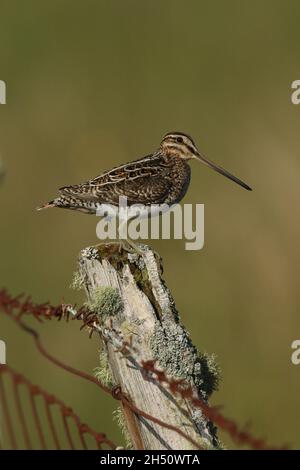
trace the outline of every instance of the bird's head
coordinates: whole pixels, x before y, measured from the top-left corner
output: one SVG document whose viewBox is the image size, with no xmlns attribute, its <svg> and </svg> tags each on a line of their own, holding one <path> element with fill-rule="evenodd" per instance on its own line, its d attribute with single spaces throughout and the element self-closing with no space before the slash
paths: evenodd
<svg viewBox="0 0 300 470">
<path fill-rule="evenodd" d="M 163 139 L 161 143 L 160 147 L 164 153 L 169 156 L 175 156 L 184 159 L 188 160 L 195 157 L 199 153 L 193 140 L 190 136 L 180 132 L 171 132 L 166 134 Z"/>
<path fill-rule="evenodd" d="M 180 158 L 184 160 L 196 159 L 204 164 L 248 190 L 252 190 L 248 185 L 235 176 L 228 172 L 228 171 L 209 160 L 201 153 L 198 150 L 192 138 L 186 134 L 179 132 L 171 132 L 165 135 L 160 145 L 161 151 L 166 155 L 172 157 Z"/>
</svg>

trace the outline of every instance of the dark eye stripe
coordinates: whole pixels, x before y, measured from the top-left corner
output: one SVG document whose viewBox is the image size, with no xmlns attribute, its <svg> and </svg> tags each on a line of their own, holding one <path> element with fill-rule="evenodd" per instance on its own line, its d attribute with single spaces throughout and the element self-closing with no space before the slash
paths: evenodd
<svg viewBox="0 0 300 470">
<path fill-rule="evenodd" d="M 183 141 L 182 137 L 176 136 L 169 136 L 168 139 L 170 139 L 172 142 L 177 143 L 183 143 Z"/>
<path fill-rule="evenodd" d="M 168 138 L 172 138 L 173 139 L 177 136 L 182 136 L 187 138 L 191 141 L 194 146 L 195 144 L 195 143 L 191 136 L 182 132 L 168 132 L 164 137 L 164 139 Z"/>
</svg>

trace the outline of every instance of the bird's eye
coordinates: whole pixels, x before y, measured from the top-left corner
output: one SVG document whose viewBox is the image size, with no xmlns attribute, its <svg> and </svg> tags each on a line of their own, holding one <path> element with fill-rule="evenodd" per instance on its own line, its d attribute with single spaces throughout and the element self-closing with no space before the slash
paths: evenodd
<svg viewBox="0 0 300 470">
<path fill-rule="evenodd" d="M 181 137 L 177 137 L 176 140 L 178 143 L 183 143 L 183 138 Z"/>
</svg>

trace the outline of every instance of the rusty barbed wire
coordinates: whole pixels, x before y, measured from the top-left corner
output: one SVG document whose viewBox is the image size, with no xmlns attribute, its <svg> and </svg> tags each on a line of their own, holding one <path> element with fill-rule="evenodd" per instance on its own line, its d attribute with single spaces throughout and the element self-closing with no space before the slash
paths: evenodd
<svg viewBox="0 0 300 470">
<path fill-rule="evenodd" d="M 15 314 L 16 307 L 12 308 L 12 305 L 15 305 L 15 299 L 11 298 L 11 303 L 6 302 L 9 297 L 5 291 L 5 302 L 2 301 L 0 296 L 0 310 L 5 308 L 4 312 L 10 316 L 21 328 L 33 337 L 37 348 L 42 355 L 48 360 L 59 367 L 71 373 L 95 384 L 105 392 L 110 395 L 115 399 L 119 400 L 134 413 L 143 417 L 146 419 L 175 432 L 183 437 L 192 444 L 196 448 L 201 449 L 200 445 L 187 434 L 177 427 L 163 421 L 147 413 L 135 406 L 121 390 L 117 393 L 102 383 L 97 379 L 89 374 L 69 366 L 50 354 L 44 347 L 41 342 L 38 332 L 33 328 L 25 324 L 22 320 L 22 314 Z M 84 314 L 84 318 L 88 317 L 88 316 L 93 313 L 89 312 Z M 81 318 L 78 314 L 78 316 L 74 315 L 74 318 Z"/>
<path fill-rule="evenodd" d="M 254 450 L 282 450 L 287 449 L 286 445 L 281 448 L 269 446 L 264 438 L 254 438 L 249 431 L 239 429 L 239 428 L 235 421 L 226 417 L 220 412 L 218 407 L 212 407 L 208 405 L 202 400 L 195 395 L 195 391 L 185 380 L 177 380 L 173 378 L 169 378 L 164 371 L 156 367 L 157 360 L 150 360 L 146 361 L 142 361 L 142 366 L 144 370 L 153 373 L 159 383 L 167 385 L 173 395 L 178 395 L 182 398 L 188 400 L 196 407 L 200 409 L 206 418 L 216 424 L 221 429 L 229 434 L 233 441 L 240 445 L 246 444 Z"/>
<path fill-rule="evenodd" d="M 23 301 L 22 296 L 12 297 L 3 288 L 0 292 L 0 309 L 17 321 L 22 328 L 34 336 L 36 344 L 40 352 L 49 360 L 65 370 L 92 382 L 114 398 L 120 400 L 134 412 L 153 422 L 176 432 L 184 437 L 198 447 L 200 446 L 179 429 L 152 416 L 139 409 L 119 390 L 117 394 L 92 376 L 68 366 L 52 356 L 45 350 L 41 343 L 37 332 L 23 323 L 20 318 L 25 314 L 31 314 L 40 321 L 43 317 L 49 319 L 53 318 L 70 320 L 70 318 L 83 321 L 81 329 L 88 327 L 90 331 L 90 337 L 94 330 L 107 335 L 107 339 L 117 338 L 119 333 L 112 328 L 105 332 L 99 324 L 97 315 L 84 307 L 77 309 L 75 305 L 67 304 L 54 307 L 48 303 L 40 304 L 34 304 L 29 296 Z M 239 445 L 247 445 L 253 449 L 286 449 L 288 446 L 276 447 L 268 446 L 264 438 L 254 438 L 249 431 L 240 429 L 235 421 L 226 417 L 220 412 L 218 407 L 212 407 L 199 398 L 192 386 L 183 380 L 169 378 L 166 372 L 156 366 L 157 360 L 145 360 L 135 361 L 139 366 L 146 380 L 150 372 L 160 384 L 168 387 L 173 395 L 178 395 L 182 398 L 188 400 L 197 408 L 201 410 L 205 417 L 216 424 L 224 431 Z M 139 353 L 130 343 L 119 337 L 115 348 L 126 357 Z"/>
<path fill-rule="evenodd" d="M 68 321 L 71 315 L 72 309 L 76 309 L 78 317 L 82 316 L 87 319 L 90 315 L 95 315 L 84 306 L 82 306 L 77 309 L 76 305 L 68 304 L 62 304 L 55 306 L 52 305 L 48 302 L 37 304 L 39 303 L 34 303 L 31 297 L 24 294 L 20 294 L 14 297 L 10 295 L 6 289 L 2 288 L 0 291 L 0 309 L 6 314 L 20 318 L 24 315 L 31 315 L 39 321 L 46 320 L 50 320 L 54 318 L 58 320 L 64 319 Z"/>
<path fill-rule="evenodd" d="M 7 430 L 7 434 L 10 447 L 14 449 L 18 448 L 17 436 L 18 424 L 15 419 L 18 418 L 20 430 L 24 443 L 24 448 L 32 450 L 33 446 L 30 436 L 28 421 L 28 415 L 31 410 L 31 419 L 34 423 L 41 449 L 45 449 L 48 447 L 46 435 L 51 435 L 54 446 L 57 450 L 63 448 L 63 444 L 60 442 L 59 435 L 55 427 L 53 416 L 53 412 L 54 408 L 60 411 L 64 429 L 69 448 L 74 450 L 74 444 L 69 425 L 70 419 L 74 423 L 78 434 L 79 440 L 83 449 L 89 449 L 84 436 L 87 435 L 92 437 L 98 449 L 102 449 L 103 445 L 110 449 L 116 449 L 116 445 L 103 433 L 96 432 L 86 424 L 82 423 L 78 415 L 62 401 L 31 382 L 23 375 L 19 373 L 7 365 L 0 365 L 0 391 L 1 403 L 4 421 Z M 41 396 L 45 409 L 45 413 L 48 429 L 45 429 L 40 420 L 37 405 L 37 400 Z M 5 376 L 9 376 L 13 393 L 10 395 L 10 399 L 14 399 L 14 406 L 8 406 L 8 402 Z M 22 398 L 25 395 L 20 392 L 20 386 L 24 386 L 29 398 L 30 407 L 26 406 L 27 414 L 24 413 L 22 405 Z M 10 413 L 13 408 L 16 413 Z"/>
<path fill-rule="evenodd" d="M 210 406 L 204 401 L 200 399 L 194 387 L 183 379 L 176 379 L 168 376 L 165 370 L 156 366 L 158 361 L 155 359 L 138 361 L 136 357 L 141 355 L 136 347 L 132 346 L 131 342 L 125 341 L 120 337 L 120 333 L 112 327 L 107 335 L 107 328 L 102 328 L 98 324 L 94 323 L 93 327 L 104 335 L 106 339 L 112 341 L 118 352 L 128 358 L 133 354 L 135 355 L 134 364 L 136 368 L 138 366 L 145 380 L 149 380 L 149 373 L 151 373 L 151 380 L 155 379 L 163 386 L 167 386 L 173 396 L 179 395 L 183 400 L 188 400 L 197 408 L 201 410 L 204 416 L 228 434 L 237 445 L 247 445 L 254 450 L 285 450 L 289 447 L 285 446 L 279 447 L 269 446 L 264 438 L 254 438 L 251 433 L 245 429 L 240 429 L 236 422 L 232 419 L 225 417 L 220 411 L 220 407 L 214 407 Z"/>
</svg>

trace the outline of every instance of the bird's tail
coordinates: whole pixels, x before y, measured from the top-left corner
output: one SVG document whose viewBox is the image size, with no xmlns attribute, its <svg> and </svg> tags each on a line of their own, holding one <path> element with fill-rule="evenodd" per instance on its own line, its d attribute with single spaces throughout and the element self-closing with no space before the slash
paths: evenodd
<svg viewBox="0 0 300 470">
<path fill-rule="evenodd" d="M 43 210 L 49 208 L 55 207 L 56 203 L 55 205 L 55 200 L 53 200 L 36 208 L 37 211 Z"/>
</svg>

